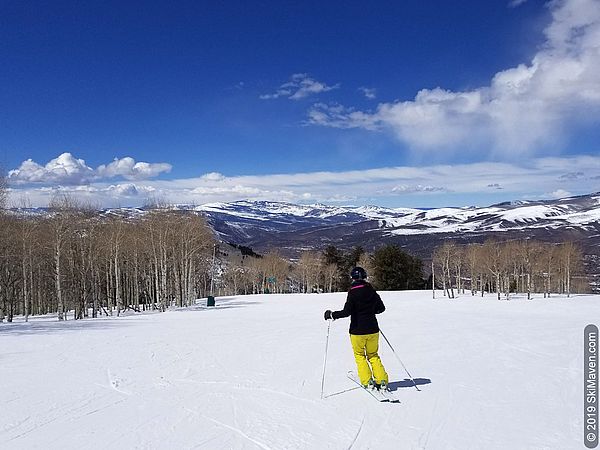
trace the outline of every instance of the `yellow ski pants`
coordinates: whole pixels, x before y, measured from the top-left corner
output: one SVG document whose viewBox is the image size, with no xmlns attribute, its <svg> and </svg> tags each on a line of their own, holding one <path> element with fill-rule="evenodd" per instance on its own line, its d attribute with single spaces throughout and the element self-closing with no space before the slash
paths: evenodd
<svg viewBox="0 0 600 450">
<path fill-rule="evenodd" d="M 359 379 L 362 385 L 367 385 L 370 379 L 373 378 L 375 382 L 379 384 L 383 381 L 388 382 L 388 376 L 378 354 L 379 333 L 364 335 L 350 335 L 353 351 L 357 366 Z"/>
</svg>

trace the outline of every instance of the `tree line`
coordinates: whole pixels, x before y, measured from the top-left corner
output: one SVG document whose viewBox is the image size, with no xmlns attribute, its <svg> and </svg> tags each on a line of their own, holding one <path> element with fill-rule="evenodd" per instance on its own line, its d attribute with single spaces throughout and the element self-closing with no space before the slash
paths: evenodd
<svg viewBox="0 0 600 450">
<path fill-rule="evenodd" d="M 65 196 L 52 199 L 47 215 L 41 217 L 24 213 L 0 214 L 0 320 L 12 321 L 14 314 L 23 315 L 57 313 L 59 320 L 63 320 L 67 311 L 72 311 L 75 320 L 99 314 L 118 315 L 125 310 L 164 309 L 173 304 L 184 306 L 207 292 L 210 279 L 211 258 L 214 240 L 212 233 L 202 217 L 159 208 L 137 218 L 115 215 L 102 217 L 92 208 L 86 207 Z"/>
<path fill-rule="evenodd" d="M 426 285 L 423 276 L 423 264 L 420 259 L 408 254 L 395 245 L 382 246 L 369 255 L 362 247 L 355 247 L 346 251 L 329 244 L 323 251 L 305 251 L 293 262 L 281 257 L 277 251 L 271 251 L 257 258 L 242 257 L 231 261 L 222 269 L 223 275 L 219 281 L 219 291 L 224 295 L 273 292 L 281 293 L 286 292 L 308 293 L 317 292 L 337 292 L 347 290 L 350 286 L 350 271 L 355 266 L 360 266 L 366 269 L 371 282 L 380 290 L 423 289 Z"/>
<path fill-rule="evenodd" d="M 501 241 L 495 240 L 488 240 L 481 244 L 460 245 L 448 240 L 433 252 L 431 269 L 434 287 L 441 288 L 445 296 L 453 299 L 458 292 L 464 293 L 466 288 L 473 295 L 479 294 L 483 296 L 485 292 L 494 292 L 499 300 L 503 297 L 509 299 L 510 293 L 526 293 L 529 300 L 534 292 L 544 293 L 544 299 L 552 293 L 558 293 L 570 296 L 572 292 L 584 292 L 590 287 L 583 275 L 583 258 L 581 249 L 572 242 L 557 244 L 526 240 Z"/>
</svg>

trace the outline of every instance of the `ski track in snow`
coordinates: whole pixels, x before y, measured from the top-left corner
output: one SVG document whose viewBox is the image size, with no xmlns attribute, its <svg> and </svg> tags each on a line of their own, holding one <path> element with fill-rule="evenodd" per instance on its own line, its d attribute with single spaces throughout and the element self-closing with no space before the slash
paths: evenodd
<svg viewBox="0 0 600 450">
<path fill-rule="evenodd" d="M 342 308 L 345 294 L 250 296 L 220 300 L 236 306 L 206 310 L 196 308 L 116 318 L 52 324 L 42 318 L 32 318 L 29 323 L 0 324 L 0 343 L 12 353 L 1 355 L 0 376 L 2 383 L 0 439 L 10 449 L 200 448 L 323 449 L 512 449 L 523 450 L 581 448 L 583 424 L 580 389 L 583 381 L 581 347 L 582 329 L 600 315 L 600 296 L 504 301 L 467 295 L 454 299 L 431 300 L 428 292 L 381 292 L 387 309 L 378 322 L 419 385 L 418 393 L 383 340 L 379 350 L 401 404 L 379 403 L 357 390 L 344 374 L 355 367 L 347 332 L 348 320 L 335 321 L 331 326 L 324 399 L 320 399 L 326 325 L 322 319 L 322 310 Z"/>
<path fill-rule="evenodd" d="M 120 393 L 128 396 L 131 395 L 131 392 L 126 391 L 119 388 L 122 382 L 122 380 L 112 374 L 110 369 L 107 369 L 107 371 L 108 383 L 111 388 Z"/>
<path fill-rule="evenodd" d="M 348 448 L 348 450 L 351 450 L 358 438 L 361 432 L 365 421 L 365 417 L 362 418 L 364 419 L 362 419 L 358 430 L 353 440 Z"/>
<path fill-rule="evenodd" d="M 255 444 L 261 448 L 265 450 L 271 450 L 271 448 L 260 442 L 252 438 L 245 433 L 240 429 L 234 426 L 229 425 L 212 418 L 188 409 L 188 411 L 193 413 L 204 419 L 212 422 L 219 426 L 226 428 L 238 434 L 249 441 Z"/>
</svg>

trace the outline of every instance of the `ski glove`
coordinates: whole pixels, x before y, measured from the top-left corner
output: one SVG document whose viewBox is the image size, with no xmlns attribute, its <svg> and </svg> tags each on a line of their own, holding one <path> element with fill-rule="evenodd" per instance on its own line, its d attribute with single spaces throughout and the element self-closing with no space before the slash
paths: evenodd
<svg viewBox="0 0 600 450">
<path fill-rule="evenodd" d="M 324 319 L 327 320 L 333 320 L 332 313 L 331 309 L 324 312 Z"/>
</svg>

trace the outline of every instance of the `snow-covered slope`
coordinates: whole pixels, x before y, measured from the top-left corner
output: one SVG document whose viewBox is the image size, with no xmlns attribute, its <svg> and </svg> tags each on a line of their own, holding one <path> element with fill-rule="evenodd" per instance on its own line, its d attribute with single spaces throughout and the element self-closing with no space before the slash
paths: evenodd
<svg viewBox="0 0 600 450">
<path fill-rule="evenodd" d="M 439 208 L 426 210 L 405 208 L 383 208 L 375 206 L 355 207 L 336 207 L 320 205 L 299 205 L 271 202 L 239 202 L 203 205 L 194 209 L 204 215 L 221 240 L 247 246 L 261 252 L 276 248 L 291 257 L 297 257 L 302 250 L 309 249 L 321 250 L 328 245 L 346 248 L 361 246 L 369 251 L 387 243 L 394 243 L 427 261 L 434 249 L 447 239 L 453 239 L 460 243 L 481 242 L 491 237 L 503 239 L 534 239 L 552 242 L 572 241 L 581 246 L 585 255 L 585 272 L 592 277 L 598 277 L 597 259 L 600 255 L 600 193 L 549 201 L 520 201 L 503 203 L 486 207 Z"/>
<path fill-rule="evenodd" d="M 354 386 L 344 375 L 355 366 L 348 338 L 348 320 L 338 320 L 331 325 L 323 400 L 320 396 L 327 327 L 321 315 L 326 308 L 341 309 L 345 294 L 277 295 L 218 298 L 216 309 L 195 308 L 142 315 L 58 323 L 54 318 L 36 318 L 29 323 L 0 324 L 2 394 L 0 398 L 0 447 L 10 449 L 204 448 L 211 449 L 440 449 L 583 449 L 583 385 L 582 336 L 585 325 L 600 317 L 600 296 L 503 301 L 466 295 L 454 300 L 432 299 L 429 292 L 382 292 L 388 310 L 380 316 L 380 326 L 419 385 L 420 393 L 410 384 L 401 365 L 382 340 L 380 353 L 401 404 L 380 404 Z"/>
<path fill-rule="evenodd" d="M 350 207 L 335 207 L 323 205 L 295 205 L 286 203 L 245 201 L 229 203 L 207 204 L 195 209 L 206 214 L 219 232 L 228 235 L 227 226 L 235 226 L 237 231 L 244 230 L 249 237 L 253 235 L 252 227 L 272 231 L 289 231 L 289 227 L 296 229 L 304 229 L 327 226 L 353 224 L 370 221 L 377 221 L 375 228 L 380 228 L 382 235 L 406 235 L 440 233 L 473 233 L 492 232 L 533 228 L 555 229 L 573 226 L 593 231 L 600 220 L 600 194 L 595 194 L 552 201 L 524 202 L 514 202 L 485 207 L 441 208 L 428 210 L 402 208 L 394 209 L 371 206 L 354 208 Z"/>
</svg>

